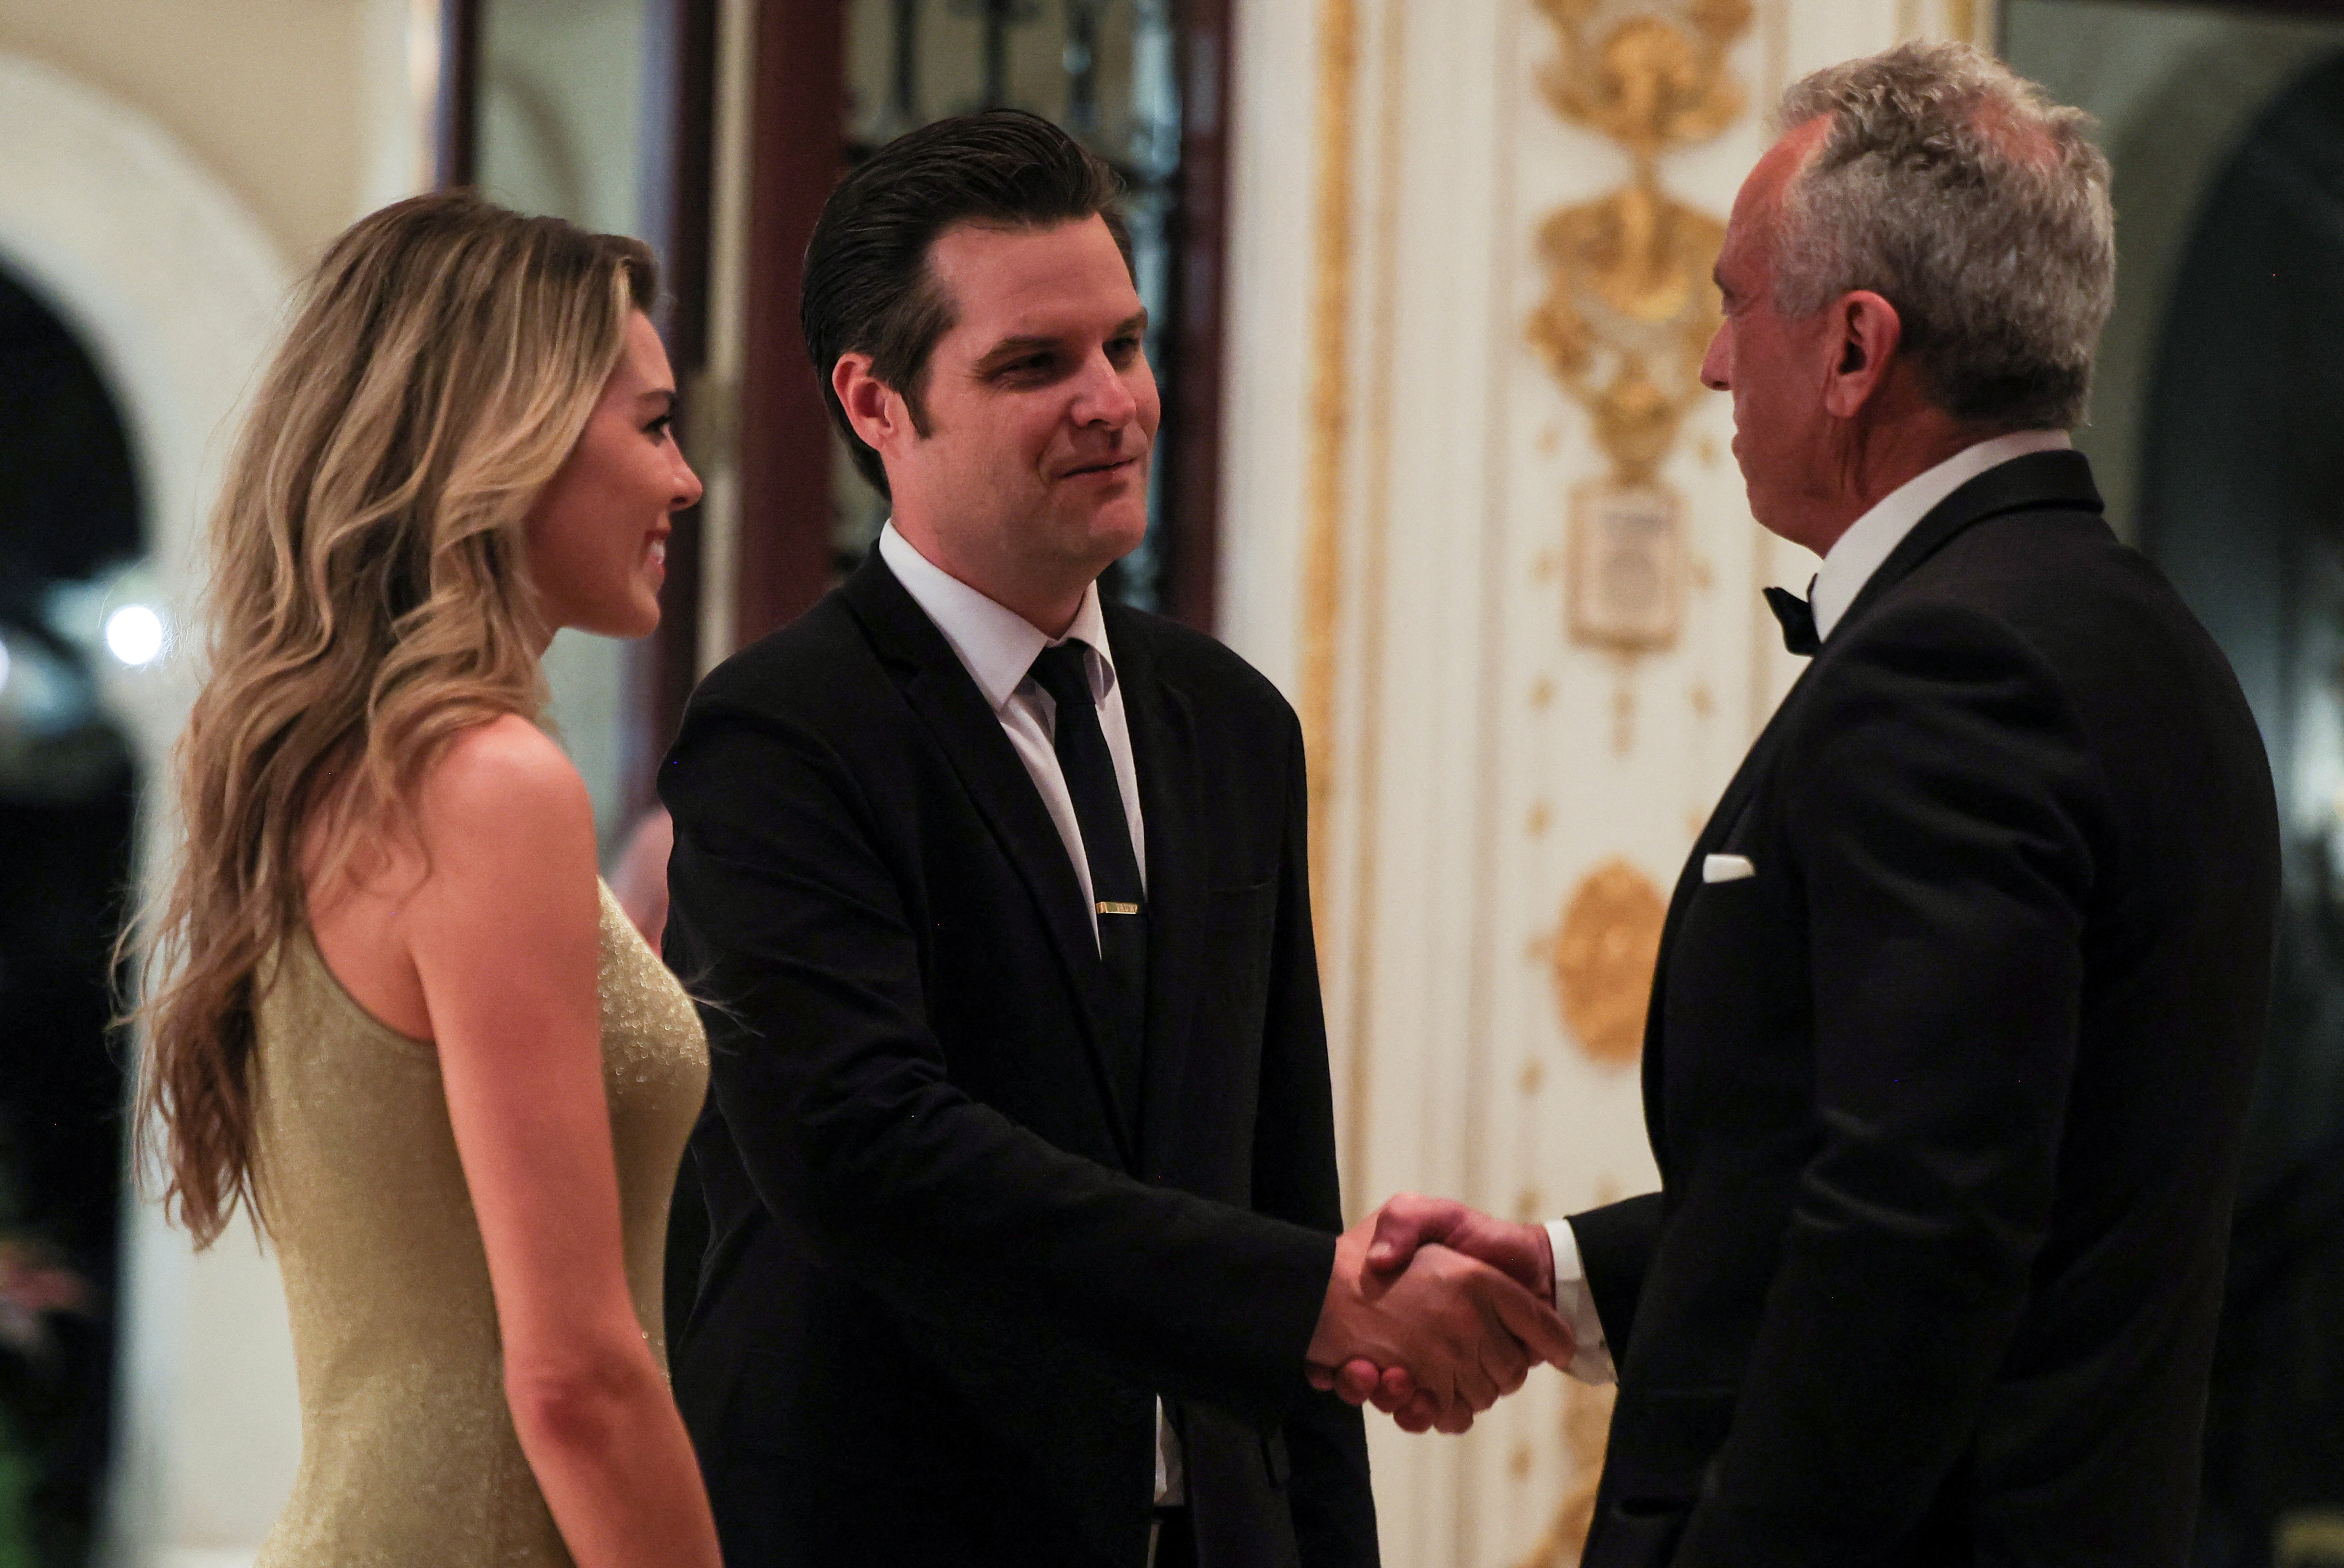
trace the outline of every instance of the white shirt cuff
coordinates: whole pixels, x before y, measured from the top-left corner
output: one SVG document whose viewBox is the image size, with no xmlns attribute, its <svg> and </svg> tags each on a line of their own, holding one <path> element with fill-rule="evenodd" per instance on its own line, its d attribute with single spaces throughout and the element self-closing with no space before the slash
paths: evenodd
<svg viewBox="0 0 2344 1568">
<path fill-rule="evenodd" d="M 1588 1282 L 1574 1232 L 1568 1219 L 1546 1222 L 1553 1256 L 1556 1310 L 1572 1333 L 1576 1349 L 1567 1374 L 1589 1385 L 1606 1385 L 1617 1382 L 1616 1369 Z"/>
</svg>

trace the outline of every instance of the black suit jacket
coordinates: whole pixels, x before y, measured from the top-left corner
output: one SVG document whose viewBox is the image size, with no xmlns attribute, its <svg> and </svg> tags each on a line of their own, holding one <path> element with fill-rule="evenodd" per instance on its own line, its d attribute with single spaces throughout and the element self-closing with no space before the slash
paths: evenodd
<svg viewBox="0 0 2344 1568">
<path fill-rule="evenodd" d="M 1696 845 L 1670 909 L 1648 1022 L 1643 1088 L 1662 1191 L 1573 1219 L 1622 1380 L 1587 1568 L 2008 1564 L 2176 1568 L 2186 1561 L 2199 1472 L 2199 1434 L 2244 1109 L 2266 1008 L 2278 858 L 2271 783 L 2255 727 L 2225 659 L 2152 566 L 2112 537 L 2079 454 L 2023 456 L 1974 479 L 1925 517 L 1874 575 L 1764 730 Z M 1710 853 L 1747 856 L 1756 876 L 1705 885 L 1701 865 Z"/>
<path fill-rule="evenodd" d="M 1340 1227 L 1327 1059 L 1307 893 L 1304 759 L 1292 712 L 1267 682 L 1216 642 L 1112 604 L 1106 619 L 1134 748 L 1146 825 L 1150 940 L 1143 1104 L 1116 1106 L 1098 1046 L 1108 1002 L 1074 868 L 1030 777 L 956 654 L 874 553 L 840 592 L 713 672 L 695 692 L 661 784 L 677 825 L 668 957 L 708 1001 L 712 1097 L 691 1147 L 712 1225 L 692 1314 L 678 1338 L 674 1376 L 732 1568 L 1143 1563 L 1153 1511 L 1155 1394 L 1167 1395 L 1184 1444 L 1188 1499 L 1204 1568 L 1371 1565 L 1377 1555 L 1361 1421 L 1302 1375 Z"/>
</svg>

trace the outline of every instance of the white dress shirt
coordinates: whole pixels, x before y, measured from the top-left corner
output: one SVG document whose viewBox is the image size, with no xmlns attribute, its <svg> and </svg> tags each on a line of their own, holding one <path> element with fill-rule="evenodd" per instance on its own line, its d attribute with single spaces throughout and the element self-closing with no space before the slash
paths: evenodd
<svg viewBox="0 0 2344 1568">
<path fill-rule="evenodd" d="M 1052 638 L 1010 610 L 954 577 L 922 555 L 889 521 L 876 544 L 881 559 L 946 640 L 992 710 L 1036 786 L 1069 856 L 1096 937 L 1097 921 L 1090 869 L 1072 798 L 1055 746 L 1056 700 L 1029 677 L 1033 663 L 1045 648 L 1070 640 L 1085 644 L 1085 663 L 1119 791 L 1144 890 L 1147 880 L 1146 841 L 1127 720 L 1095 583 L 1086 589 L 1080 608 L 1063 637 Z M 1155 1502 L 1168 1507 L 1185 1501 L 1179 1443 L 1158 1398 Z"/>
<path fill-rule="evenodd" d="M 883 529 L 877 547 L 884 563 L 944 635 L 993 710 L 1036 787 L 1071 859 L 1096 936 L 1096 920 L 1090 870 L 1070 792 L 1055 748 L 1056 702 L 1029 675 L 1034 662 L 1044 649 L 1072 639 L 1086 645 L 1087 671 L 1117 784 L 1143 886 L 1147 884 L 1146 842 L 1127 715 L 1109 647 L 1096 582 L 1086 589 L 1076 616 L 1062 637 L 1051 638 L 1020 616 L 933 564 L 895 530 L 891 520 Z"/>
<path fill-rule="evenodd" d="M 2009 433 L 1975 443 L 1907 481 L 1861 515 L 1828 550 L 1812 583 L 1809 596 L 1818 638 L 1827 638 L 1875 572 L 1922 519 L 1965 483 L 2000 464 L 2036 452 L 2069 449 L 2071 441 L 2064 430 L 2040 430 Z M 1569 1374 L 1588 1384 L 1615 1382 L 1616 1368 L 1589 1289 L 1573 1230 L 1566 1219 L 1546 1224 L 1554 1254 L 1556 1309 L 1572 1332 L 1577 1348 Z"/>
</svg>

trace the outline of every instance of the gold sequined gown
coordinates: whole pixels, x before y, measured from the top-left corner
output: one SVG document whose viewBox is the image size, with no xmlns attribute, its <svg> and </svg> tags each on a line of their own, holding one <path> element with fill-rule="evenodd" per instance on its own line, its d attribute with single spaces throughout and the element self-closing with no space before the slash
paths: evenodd
<svg viewBox="0 0 2344 1568">
<path fill-rule="evenodd" d="M 456 1148 L 434 1047 L 397 1033 L 362 1010 L 331 976 L 305 930 L 286 945 L 283 969 L 258 1011 L 257 1177 L 285 1280 L 298 1375 L 303 1452 L 292 1497 L 260 1553 L 258 1568 L 566 1568 L 571 1561 L 517 1439 L 502 1389 L 499 1330 L 484 1249 Z M 707 1073 L 706 1040 L 687 996 L 601 888 L 600 981 L 604 1077 L 614 1138 L 629 1284 L 639 1321 L 662 1361 L 662 1272 L 667 1207 L 683 1144 L 702 1101 Z"/>
</svg>

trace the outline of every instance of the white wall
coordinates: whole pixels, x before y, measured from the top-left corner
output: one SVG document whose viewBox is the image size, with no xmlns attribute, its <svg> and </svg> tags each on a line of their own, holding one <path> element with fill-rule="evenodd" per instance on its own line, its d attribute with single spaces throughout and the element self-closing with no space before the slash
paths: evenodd
<svg viewBox="0 0 2344 1568">
<path fill-rule="evenodd" d="M 233 193 L 294 268 L 302 266 L 356 216 L 413 190 L 426 176 L 424 121 L 410 110 L 409 22 L 419 15 L 418 0 L 248 0 L 200 5 L 186 0 L 0 0 L 0 52 L 45 62 L 133 108 L 170 136 L 190 159 Z M 428 21 L 435 0 L 422 0 L 421 14 Z"/>
</svg>

